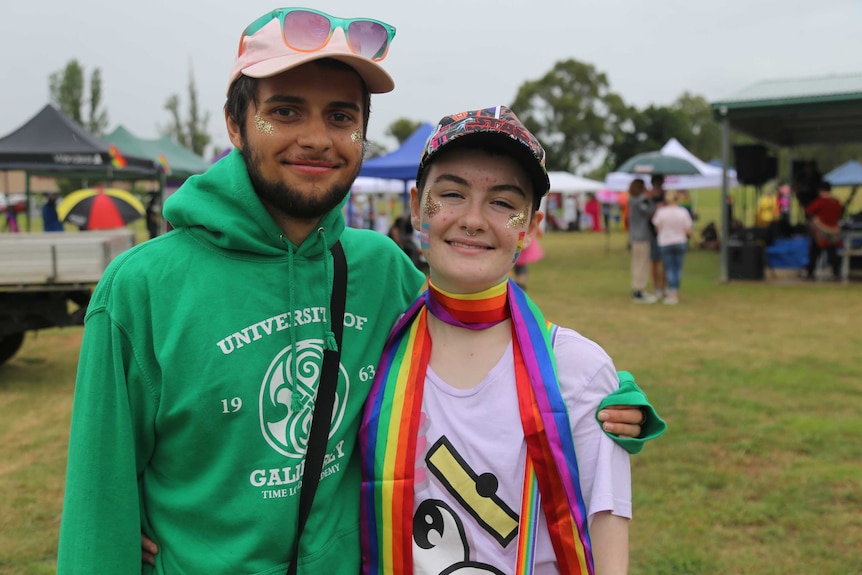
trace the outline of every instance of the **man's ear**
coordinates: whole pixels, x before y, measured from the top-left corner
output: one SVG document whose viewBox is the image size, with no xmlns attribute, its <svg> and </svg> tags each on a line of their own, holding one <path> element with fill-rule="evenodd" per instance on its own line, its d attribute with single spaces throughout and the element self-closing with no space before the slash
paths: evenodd
<svg viewBox="0 0 862 575">
<path fill-rule="evenodd" d="M 227 110 L 225 110 L 225 121 L 230 141 L 235 148 L 242 150 L 242 139 L 240 127 L 230 116 Z"/>
<path fill-rule="evenodd" d="M 421 196 L 416 186 L 413 186 L 410 191 L 411 197 L 410 201 L 411 217 L 411 222 L 415 230 L 419 230 L 421 222 L 420 211 Z"/>
</svg>

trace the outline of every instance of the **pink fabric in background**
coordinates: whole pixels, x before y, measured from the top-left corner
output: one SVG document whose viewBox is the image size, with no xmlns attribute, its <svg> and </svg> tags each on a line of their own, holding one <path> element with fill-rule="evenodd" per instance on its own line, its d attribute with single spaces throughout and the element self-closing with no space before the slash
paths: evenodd
<svg viewBox="0 0 862 575">
<path fill-rule="evenodd" d="M 519 265 L 527 265 L 542 260 L 545 254 L 543 249 L 535 237 L 528 247 L 521 252 L 516 262 Z"/>
</svg>

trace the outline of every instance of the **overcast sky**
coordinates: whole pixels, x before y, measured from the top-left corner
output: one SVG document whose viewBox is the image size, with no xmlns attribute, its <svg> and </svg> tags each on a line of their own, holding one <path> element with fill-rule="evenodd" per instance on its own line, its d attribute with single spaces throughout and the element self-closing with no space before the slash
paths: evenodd
<svg viewBox="0 0 862 575">
<path fill-rule="evenodd" d="M 391 149 L 396 141 L 383 135 L 388 124 L 401 117 L 435 123 L 443 114 L 512 102 L 521 83 L 542 77 L 557 61 L 573 58 L 591 64 L 608 76 L 612 90 L 637 107 L 671 104 L 685 90 L 717 101 L 764 79 L 805 77 L 862 72 L 862 0 L 526 0 L 322 0 L 307 5 L 341 17 L 368 16 L 396 25 L 397 34 L 385 65 L 396 81 L 395 92 L 374 97 L 369 137 Z M 256 18 L 279 5 L 267 0 L 150 0 L 143 2 L 115 0 L 2 0 L 0 23 L 0 136 L 6 136 L 48 104 L 48 76 L 74 58 L 82 64 L 88 77 L 93 68 L 100 67 L 111 130 L 121 124 L 139 137 L 154 138 L 170 119 L 162 104 L 173 93 L 186 105 L 189 74 L 193 71 L 202 107 L 212 115 L 208 128 L 216 145 L 228 146 L 222 113 L 227 79 L 243 28 Z"/>
</svg>

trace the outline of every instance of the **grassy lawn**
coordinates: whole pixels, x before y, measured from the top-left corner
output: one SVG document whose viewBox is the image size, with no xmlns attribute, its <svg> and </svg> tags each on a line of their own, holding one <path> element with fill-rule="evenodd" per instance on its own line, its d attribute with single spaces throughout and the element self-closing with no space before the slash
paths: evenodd
<svg viewBox="0 0 862 575">
<path fill-rule="evenodd" d="M 548 256 L 530 268 L 529 292 L 553 322 L 572 327 L 603 345 L 620 368 L 632 371 L 670 425 L 666 435 L 633 458 L 634 519 L 631 525 L 631 573 L 654 575 L 783 575 L 790 574 L 845 575 L 862 573 L 862 379 L 861 283 L 718 282 L 718 254 L 693 250 L 686 259 L 680 305 L 634 305 L 629 300 L 629 258 L 625 233 L 616 231 L 609 236 L 599 233 L 548 233 L 542 240 Z M 41 574 L 54 572 L 65 466 L 66 440 L 81 329 L 73 328 L 28 334 L 22 351 L 0 370 L 0 574 Z"/>
</svg>

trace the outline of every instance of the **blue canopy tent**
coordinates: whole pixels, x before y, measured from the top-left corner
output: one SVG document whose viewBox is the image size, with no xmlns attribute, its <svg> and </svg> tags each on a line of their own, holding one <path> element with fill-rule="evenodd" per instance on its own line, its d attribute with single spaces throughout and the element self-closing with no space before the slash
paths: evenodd
<svg viewBox="0 0 862 575">
<path fill-rule="evenodd" d="M 852 203 L 859 186 L 862 185 L 862 164 L 854 160 L 850 160 L 826 174 L 823 179 L 828 182 L 833 186 L 852 186 L 852 190 L 848 199 L 844 202 L 842 215 L 846 214 L 849 207 Z"/>
<path fill-rule="evenodd" d="M 404 180 L 404 187 L 403 198 L 405 209 L 409 206 L 409 189 L 414 182 L 423 150 L 428 139 L 434 130 L 434 126 L 428 123 L 424 123 L 396 150 L 388 154 L 370 159 L 364 162 L 360 171 L 361 176 Z"/>
<path fill-rule="evenodd" d="M 826 174 L 823 178 L 825 180 L 834 186 L 853 186 L 862 185 L 862 164 L 854 160 L 850 160 Z"/>
</svg>

